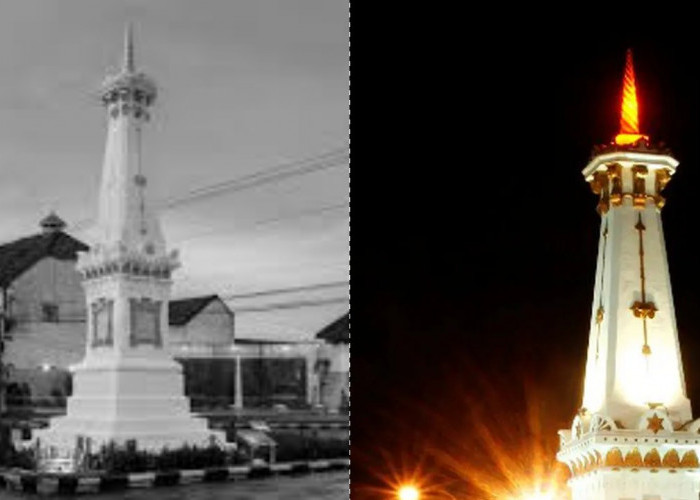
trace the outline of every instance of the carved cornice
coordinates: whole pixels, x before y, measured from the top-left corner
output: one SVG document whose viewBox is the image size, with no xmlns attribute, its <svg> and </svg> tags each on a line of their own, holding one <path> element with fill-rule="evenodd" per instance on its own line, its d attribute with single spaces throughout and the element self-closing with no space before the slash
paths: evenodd
<svg viewBox="0 0 700 500">
<path fill-rule="evenodd" d="M 658 472 L 664 469 L 671 473 L 686 469 L 700 469 L 697 453 L 693 450 L 679 450 L 674 448 L 664 451 L 654 448 L 642 455 L 639 449 L 635 447 L 625 453 L 618 447 L 613 447 L 602 456 L 598 450 L 592 450 L 576 459 L 566 463 L 574 477 L 581 476 L 596 470 L 603 469 L 615 471 L 629 470 L 631 472 L 637 472 L 645 470 L 652 472 Z"/>
<path fill-rule="evenodd" d="M 649 409 L 642 414 L 636 429 L 623 429 L 609 417 L 582 409 L 575 417 L 570 431 L 560 431 L 561 443 L 557 459 L 568 466 L 573 476 L 578 477 L 597 470 L 628 471 L 634 472 L 645 471 L 653 473 L 663 471 L 674 473 L 681 470 L 694 469 L 700 471 L 698 456 L 700 449 L 700 419 L 675 431 L 666 408 L 658 404 L 649 404 Z"/>
<path fill-rule="evenodd" d="M 89 252 L 80 254 L 76 268 L 81 274 L 84 280 L 96 279 L 112 275 L 119 274 L 137 277 L 146 277 L 164 280 L 170 280 L 172 271 L 179 266 L 178 253 L 174 251 L 164 255 L 150 255 L 146 252 L 136 251 L 131 251 L 121 248 L 111 251 L 95 248 Z"/>
<path fill-rule="evenodd" d="M 614 142 L 594 146 L 591 154 L 591 158 L 614 152 L 637 152 L 672 156 L 672 152 L 663 142 L 653 143 L 643 136 L 637 141 L 630 144 L 620 145 Z"/>
<path fill-rule="evenodd" d="M 597 210 L 602 215 L 606 214 L 611 207 L 622 206 L 624 199 L 630 199 L 634 208 L 643 209 L 649 204 L 653 204 L 660 210 L 665 204 L 665 198 L 660 194 L 670 180 L 671 175 L 668 169 L 662 168 L 655 171 L 653 189 L 647 189 L 647 184 L 650 177 L 649 168 L 645 165 L 637 164 L 630 167 L 632 180 L 631 185 L 625 185 L 623 181 L 624 169 L 619 163 L 611 163 L 601 167 L 591 175 L 589 182 L 592 191 L 600 196 Z"/>
</svg>

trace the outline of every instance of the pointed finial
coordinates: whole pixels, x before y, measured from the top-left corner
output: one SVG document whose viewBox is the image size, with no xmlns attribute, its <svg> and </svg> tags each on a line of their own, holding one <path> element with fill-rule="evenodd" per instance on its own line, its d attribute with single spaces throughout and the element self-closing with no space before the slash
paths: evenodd
<svg viewBox="0 0 700 500">
<path fill-rule="evenodd" d="M 639 134 L 638 113 L 638 106 L 635 75 L 631 48 L 626 51 L 626 64 L 623 85 L 623 93 L 620 123 L 620 134 Z"/>
<path fill-rule="evenodd" d="M 632 50 L 628 49 L 626 53 L 626 63 L 623 84 L 623 89 L 620 120 L 620 131 L 614 141 L 619 145 L 633 144 L 642 138 L 649 140 L 647 136 L 640 134 L 639 130 L 638 105 L 635 75 L 632 54 Z"/>
<path fill-rule="evenodd" d="M 40 221 L 40 225 L 43 233 L 53 233 L 62 231 L 66 228 L 66 224 L 52 209 L 49 214 Z"/>
<path fill-rule="evenodd" d="M 123 66 L 122 67 L 123 71 L 132 73 L 135 71 L 134 58 L 133 37 L 132 24 L 128 22 L 125 29 L 124 42 Z"/>
</svg>

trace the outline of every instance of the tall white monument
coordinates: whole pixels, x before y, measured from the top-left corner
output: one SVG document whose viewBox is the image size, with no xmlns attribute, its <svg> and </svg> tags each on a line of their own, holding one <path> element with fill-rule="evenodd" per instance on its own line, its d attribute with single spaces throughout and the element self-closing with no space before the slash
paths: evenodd
<svg viewBox="0 0 700 500">
<path fill-rule="evenodd" d="M 186 444 L 206 445 L 212 436 L 223 442 L 223 433 L 208 430 L 206 420 L 191 415 L 188 399 L 184 395 L 182 367 L 168 354 L 168 307 L 171 285 L 171 273 L 178 265 L 177 252 L 167 250 L 158 220 L 149 208 L 145 193 L 146 181 L 141 160 L 142 128 L 150 119 L 151 107 L 156 97 L 156 86 L 148 76 L 135 70 L 131 30 L 127 27 L 123 63 L 120 71 L 106 80 L 102 89 L 102 101 L 108 114 L 108 130 L 99 196 L 98 237 L 90 251 L 80 255 L 77 267 L 83 278 L 88 314 L 85 358 L 73 368 L 73 395 L 68 399 L 66 416 L 52 419 L 50 427 L 37 433 L 40 443 L 65 450 L 74 446 L 78 436 L 90 437 L 95 444 L 136 440 L 140 449 L 174 448 Z"/>
<path fill-rule="evenodd" d="M 598 209 L 601 216 L 600 238 L 582 405 L 570 430 L 560 431 L 560 450 L 556 458 L 568 465 L 572 473 L 569 483 L 574 500 L 698 500 L 700 489 L 700 471 L 698 460 L 700 449 L 700 421 L 693 421 L 686 392 L 660 213 L 664 203 L 661 192 L 674 173 L 678 163 L 667 150 L 653 145 L 648 137 L 639 133 L 636 88 L 631 52 L 627 52 L 620 133 L 611 144 L 597 148 L 583 175 L 600 198 Z"/>
</svg>

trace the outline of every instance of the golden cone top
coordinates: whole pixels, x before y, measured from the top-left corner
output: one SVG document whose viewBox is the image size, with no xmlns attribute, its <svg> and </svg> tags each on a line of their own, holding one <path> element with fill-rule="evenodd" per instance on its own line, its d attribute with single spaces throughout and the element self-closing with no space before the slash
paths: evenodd
<svg viewBox="0 0 700 500">
<path fill-rule="evenodd" d="M 631 49 L 628 49 L 626 55 L 626 63 L 623 86 L 620 121 L 620 132 L 615 138 L 615 143 L 619 145 L 633 144 L 643 138 L 648 140 L 648 136 L 639 133 L 639 110 L 633 61 Z"/>
</svg>

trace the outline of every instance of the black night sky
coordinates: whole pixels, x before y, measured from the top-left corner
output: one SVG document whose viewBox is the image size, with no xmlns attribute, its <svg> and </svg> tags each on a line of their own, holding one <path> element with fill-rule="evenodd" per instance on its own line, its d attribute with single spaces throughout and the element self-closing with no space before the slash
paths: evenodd
<svg viewBox="0 0 700 500">
<path fill-rule="evenodd" d="M 597 199 L 581 175 L 594 145 L 609 142 L 617 132 L 625 49 L 633 48 L 643 131 L 669 146 L 681 164 L 665 192 L 664 228 L 687 386 L 696 416 L 700 416 L 700 262 L 696 232 L 700 227 L 700 36 L 679 27 L 668 33 L 650 26 L 655 14 L 645 13 L 645 24 L 627 30 L 619 19 L 607 19 L 603 30 L 593 19 L 556 30 L 540 25 L 514 26 L 471 19 L 460 30 L 444 27 L 429 35 L 408 29 L 401 44 L 378 47 L 363 39 L 363 33 L 380 33 L 385 19 L 353 23 L 352 146 L 352 498 L 388 498 L 367 488 L 386 487 L 393 471 L 401 477 L 417 466 L 432 484 L 440 484 L 462 498 L 480 498 L 449 461 L 469 467 L 482 462 L 481 425 L 502 436 L 512 432 L 521 438 L 506 439 L 505 450 L 515 450 L 523 442 L 539 439 L 557 449 L 557 429 L 569 427 L 580 401 L 593 291 L 599 220 L 595 208 Z M 543 428 L 538 434 L 527 421 L 527 408 L 542 415 Z"/>
</svg>

